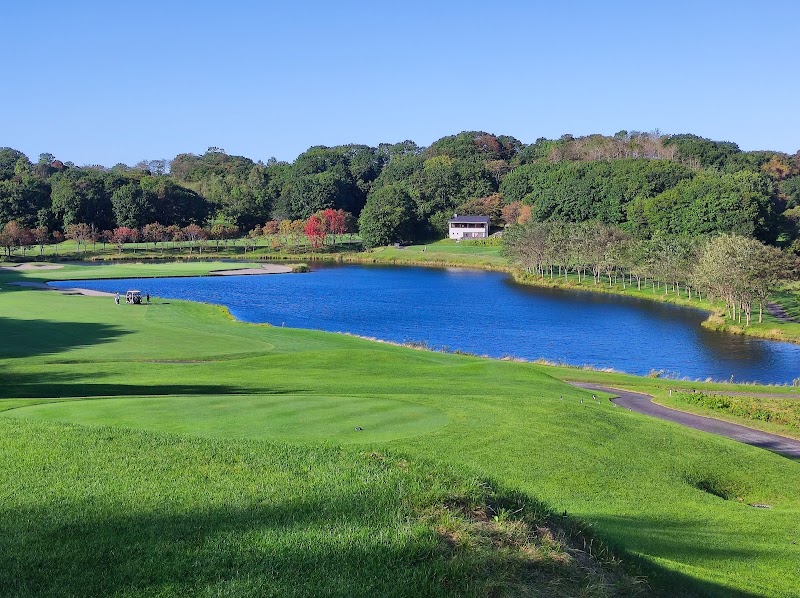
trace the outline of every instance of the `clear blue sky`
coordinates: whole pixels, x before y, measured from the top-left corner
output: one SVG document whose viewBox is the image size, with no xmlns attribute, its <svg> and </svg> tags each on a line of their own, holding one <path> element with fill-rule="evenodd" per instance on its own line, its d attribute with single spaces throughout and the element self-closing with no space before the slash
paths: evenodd
<svg viewBox="0 0 800 598">
<path fill-rule="evenodd" d="M 181 152 L 203 153 L 211 145 L 248 157 L 292 160 L 311 145 L 393 142 L 411 139 L 424 146 L 445 135 L 473 129 L 512 135 L 529 144 L 539 137 L 656 129 L 666 133 L 689 132 L 738 143 L 742 149 L 773 149 L 793 153 L 800 148 L 800 78 L 797 61 L 800 2 L 787 0 L 764 3 L 735 1 L 607 2 L 435 2 L 208 2 L 204 1 L 74 2 L 14 2 L 3 8 L 4 77 L 0 92 L 0 146 L 19 148 L 35 160 L 42 151 L 79 164 L 133 164 L 141 159 L 170 158 Z"/>
</svg>

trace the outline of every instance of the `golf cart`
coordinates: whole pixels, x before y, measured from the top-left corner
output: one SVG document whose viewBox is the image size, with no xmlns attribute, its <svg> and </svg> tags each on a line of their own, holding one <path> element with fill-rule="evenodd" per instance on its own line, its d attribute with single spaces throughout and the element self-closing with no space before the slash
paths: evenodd
<svg viewBox="0 0 800 598">
<path fill-rule="evenodd" d="M 126 303 L 131 304 L 141 304 L 142 300 L 141 293 L 139 290 L 128 290 L 126 294 Z"/>
</svg>

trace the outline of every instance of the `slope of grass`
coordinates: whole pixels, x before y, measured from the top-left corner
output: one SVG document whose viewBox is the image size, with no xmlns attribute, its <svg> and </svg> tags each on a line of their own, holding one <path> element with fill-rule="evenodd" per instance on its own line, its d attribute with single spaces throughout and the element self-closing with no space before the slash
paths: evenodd
<svg viewBox="0 0 800 598">
<path fill-rule="evenodd" d="M 387 247 L 377 248 L 358 253 L 346 254 L 342 255 L 342 261 L 390 264 L 464 267 L 498 270 L 510 270 L 507 258 L 503 257 L 499 246 L 487 246 L 471 245 L 448 240 L 442 240 L 431 244 L 407 246 L 401 248 Z"/>
<path fill-rule="evenodd" d="M 545 371 L 562 380 L 580 382 L 593 382 L 606 385 L 612 388 L 625 389 L 652 395 L 655 402 L 674 409 L 716 418 L 787 437 L 800 439 L 800 433 L 797 428 L 796 417 L 791 414 L 789 418 L 776 416 L 787 411 L 794 412 L 800 405 L 800 388 L 781 385 L 736 384 L 721 382 L 703 382 L 642 377 L 622 373 L 594 371 L 562 366 L 544 366 Z M 714 396 L 715 393 L 723 396 L 727 393 L 736 393 L 731 399 L 735 404 L 740 399 L 747 402 L 756 409 L 775 409 L 776 417 L 753 418 L 729 409 L 715 409 L 694 401 L 681 400 L 681 395 L 692 395 L 696 394 Z M 770 398 L 755 396 L 760 394 L 776 395 Z M 737 398 L 736 394 L 743 395 Z"/>
<path fill-rule="evenodd" d="M 324 333 L 248 325 L 230 320 L 223 308 L 175 301 L 134 310 L 118 309 L 106 298 L 76 297 L 0 287 L 0 327 L 2 331 L 0 403 L 12 399 L 19 408 L 2 412 L 1 425 L 28 431 L 9 444 L 0 460 L 11 477 L 29 480 L 5 496 L 33 504 L 47 482 L 48 463 L 65 464 L 39 449 L 15 453 L 35 436 L 56 437 L 66 432 L 91 438 L 74 452 L 102 462 L 109 460 L 90 448 L 100 436 L 140 438 L 136 433 L 102 427 L 109 424 L 150 431 L 146 447 L 111 462 L 122 487 L 135 488 L 141 481 L 132 474 L 147 467 L 135 461 L 130 473 L 119 463 L 145 453 L 156 463 L 171 445 L 224 446 L 258 455 L 278 449 L 253 450 L 241 431 L 258 429 L 258 421 L 245 421 L 255 403 L 312 399 L 312 422 L 283 410 L 284 424 L 295 428 L 281 437 L 279 425 L 264 427 L 263 438 L 294 439 L 312 453 L 321 436 L 340 444 L 357 432 L 329 433 L 325 425 L 345 426 L 346 413 L 363 404 L 419 406 L 421 417 L 409 416 L 401 433 L 365 439 L 354 450 L 396 453 L 458 471 L 468 471 L 542 503 L 580 523 L 624 559 L 642 565 L 654 587 L 689 595 L 746 596 L 792 596 L 800 581 L 796 565 L 800 560 L 800 465 L 767 452 L 618 409 L 556 379 L 552 374 L 592 377 L 597 373 L 420 351 Z M 74 503 L 75 511 L 60 536 L 40 521 L 30 533 L 61 538 L 53 550 L 68 552 L 92 520 L 125 520 L 132 529 L 138 522 L 124 519 L 127 502 L 118 508 Z M 151 562 L 158 584 L 185 561 L 205 563 L 203 534 L 192 536 L 191 529 L 225 525 L 188 518 L 168 538 L 179 544 L 163 569 Z M 331 541 L 341 549 L 342 580 L 364 551 L 346 549 L 358 545 L 358 526 L 334 510 L 329 516 L 354 532 Z M 203 509 L 199 498 L 190 506 L 168 500 L 161 511 L 150 498 L 142 502 L 141 512 L 152 530 L 163 524 L 153 513 L 169 518 Z M 154 496 L 181 495 L 172 472 L 195 469 L 178 464 L 149 481 Z M 250 553 L 245 540 L 236 539 L 248 526 L 233 526 L 226 540 L 232 551 L 222 558 L 234 564 Z M 218 440 L 157 435 L 192 419 Z M 284 555 L 303 572 L 303 551 L 269 541 L 270 554 Z M 363 535 L 386 538 L 389 553 L 406 541 L 380 524 Z M 20 399 L 102 398 L 107 400 L 61 402 L 51 406 L 23 407 Z M 81 492 L 103 494 L 108 483 L 92 474 L 82 477 Z M 26 412 L 58 421 L 92 424 L 85 428 L 23 421 Z M 390 430 L 395 423 L 375 412 L 372 425 Z M 154 406 L 169 403 L 176 409 L 172 423 Z M 234 473 L 221 473 L 220 484 L 238 486 Z M 383 509 L 384 503 L 364 497 L 366 510 Z M 193 591 L 201 586 L 166 586 L 165 592 Z M 620 377 L 647 385 L 667 385 L 666 381 Z M 226 412 L 219 427 L 213 426 L 217 407 Z M 440 498 L 421 509 L 436 511 Z M 315 546 L 311 540 L 297 540 L 297 546 Z M 262 504 L 265 509 L 274 501 L 267 493 Z M 206 410 L 190 414 L 192 402 Z M 755 503 L 771 505 L 770 510 L 750 507 Z M 333 420 L 322 422 L 327 407 Z M 302 503 L 306 490 L 295 492 Z"/>
<path fill-rule="evenodd" d="M 536 596 L 611 596 L 633 583 L 584 560 L 558 528 L 536 513 L 536 504 L 521 497 L 498 494 L 484 481 L 464 476 L 461 472 L 379 453 L 239 441 L 223 441 L 158 435 L 105 428 L 93 430 L 72 426 L 41 425 L 4 419 L 0 423 L 0 583 L 3 596 L 178 595 L 294 596 L 472 596 L 525 594 Z M 526 514 L 492 521 L 512 508 Z"/>
<path fill-rule="evenodd" d="M 704 392 L 692 391 L 694 392 L 678 392 L 658 401 L 667 406 L 712 417 L 721 417 L 737 423 L 794 438 L 800 439 L 800 397 L 785 398 L 741 396 L 727 396 Z"/>
</svg>

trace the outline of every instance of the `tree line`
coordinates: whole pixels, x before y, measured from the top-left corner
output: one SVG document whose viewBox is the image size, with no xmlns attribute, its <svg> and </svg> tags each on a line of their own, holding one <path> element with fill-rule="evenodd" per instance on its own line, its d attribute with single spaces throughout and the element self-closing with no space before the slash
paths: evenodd
<svg viewBox="0 0 800 598">
<path fill-rule="evenodd" d="M 333 147 L 313 146 L 290 163 L 276 160 L 255 161 L 212 146 L 202 154 L 183 153 L 170 160 L 144 160 L 133 166 L 78 166 L 43 153 L 35 164 L 19 150 L 0 148 L 0 227 L 12 221 L 30 230 L 42 227 L 65 234 L 70 225 L 85 224 L 98 231 L 143 227 L 152 223 L 183 228 L 193 224 L 209 229 L 219 223 L 247 232 L 269 221 L 304 220 L 327 208 L 352 214 L 366 246 L 443 237 L 453 212 L 491 216 L 494 225 L 512 224 L 522 220 L 582 222 L 595 221 L 620 228 L 629 236 L 644 239 L 660 232 L 680 236 L 731 232 L 791 248 L 800 234 L 800 152 L 793 155 L 772 151 L 742 152 L 736 144 L 694 136 L 622 131 L 612 136 L 594 135 L 537 140 L 528 146 L 511 136 L 472 131 L 444 137 L 424 148 L 411 141 L 371 146 L 352 144 Z"/>
<path fill-rule="evenodd" d="M 209 242 L 214 242 L 217 250 L 222 242 L 226 248 L 231 241 L 239 240 L 245 251 L 255 248 L 262 239 L 269 239 L 270 249 L 298 248 L 305 240 L 314 250 L 323 247 L 328 239 L 332 239 L 334 245 L 341 236 L 352 232 L 353 215 L 340 210 L 325 209 L 313 214 L 307 219 L 269 221 L 263 226 L 257 225 L 248 232 L 240 230 L 238 226 L 218 222 L 204 228 L 194 223 L 183 227 L 176 225 L 165 226 L 157 222 L 149 223 L 139 228 L 122 226 L 109 230 L 100 231 L 86 223 L 69 224 L 64 232 L 41 226 L 30 229 L 13 220 L 5 224 L 0 231 L 0 247 L 10 259 L 18 249 L 24 255 L 38 246 L 40 255 L 44 254 L 45 247 L 52 244 L 57 245 L 68 239 L 74 241 L 78 249 L 86 252 L 90 243 L 95 251 L 99 242 L 105 251 L 107 243 L 115 246 L 119 252 L 123 251 L 126 244 L 132 244 L 134 254 L 138 243 L 152 243 L 153 249 L 164 248 L 169 243 L 175 248 L 203 251 Z"/>
<path fill-rule="evenodd" d="M 504 234 L 503 250 L 507 257 L 527 274 L 541 278 L 570 280 L 570 275 L 580 283 L 589 280 L 596 285 L 620 286 L 624 289 L 635 286 L 637 290 L 650 289 L 655 293 L 693 298 L 725 301 L 728 318 L 750 326 L 753 305 L 758 305 L 758 321 L 762 323 L 763 307 L 769 295 L 787 281 L 797 279 L 800 272 L 800 261 L 797 256 L 749 237 L 734 233 L 726 233 L 705 237 L 657 233 L 648 239 L 637 239 L 620 228 L 599 222 L 570 223 L 561 221 L 538 222 L 533 220 L 507 228 Z"/>
</svg>

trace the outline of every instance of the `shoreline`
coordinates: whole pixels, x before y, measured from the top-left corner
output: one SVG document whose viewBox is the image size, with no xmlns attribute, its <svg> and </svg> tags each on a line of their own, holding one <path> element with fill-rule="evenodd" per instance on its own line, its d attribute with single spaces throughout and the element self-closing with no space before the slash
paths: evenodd
<svg viewBox="0 0 800 598">
<path fill-rule="evenodd" d="M 294 261 L 340 264 L 354 264 L 384 266 L 411 266 L 435 268 L 454 267 L 506 273 L 517 283 L 526 286 L 611 295 L 640 300 L 660 302 L 702 311 L 708 314 L 701 326 L 709 330 L 773 341 L 800 344 L 800 336 L 791 336 L 779 327 L 799 323 L 780 319 L 772 328 L 754 328 L 727 321 L 721 308 L 708 304 L 697 303 L 685 297 L 661 293 L 645 294 L 638 291 L 634 294 L 614 287 L 610 288 L 604 284 L 584 285 L 573 280 L 563 281 L 562 277 L 544 278 L 526 274 L 508 265 L 471 262 L 451 255 L 443 259 L 439 257 L 442 253 L 433 251 L 425 253 L 410 251 L 411 258 L 384 252 L 404 251 L 387 247 L 377 249 L 380 253 L 370 250 L 354 253 L 335 253 L 327 254 L 305 253 L 290 255 L 268 255 L 206 258 L 198 255 L 175 256 L 172 260 L 166 257 L 166 263 L 183 262 L 229 260 L 240 263 L 261 263 L 261 269 L 277 265 L 262 263 Z M 103 261 L 114 261 L 119 260 L 123 262 L 161 260 L 165 258 L 122 254 L 111 259 L 93 260 L 83 260 L 101 266 Z M 223 271 L 209 271 L 208 275 L 234 275 L 263 274 L 258 267 L 250 269 L 231 270 L 229 274 L 219 274 Z M 0 271 L 11 271 L 45 269 L 35 266 L 28 268 L 29 262 L 24 262 L 14 266 L 0 267 Z M 57 264 L 48 264 L 47 269 L 63 267 Z M 772 317 L 772 310 L 765 306 L 765 312 Z M 288 269 L 293 272 L 300 271 L 295 268 Z"/>
</svg>

